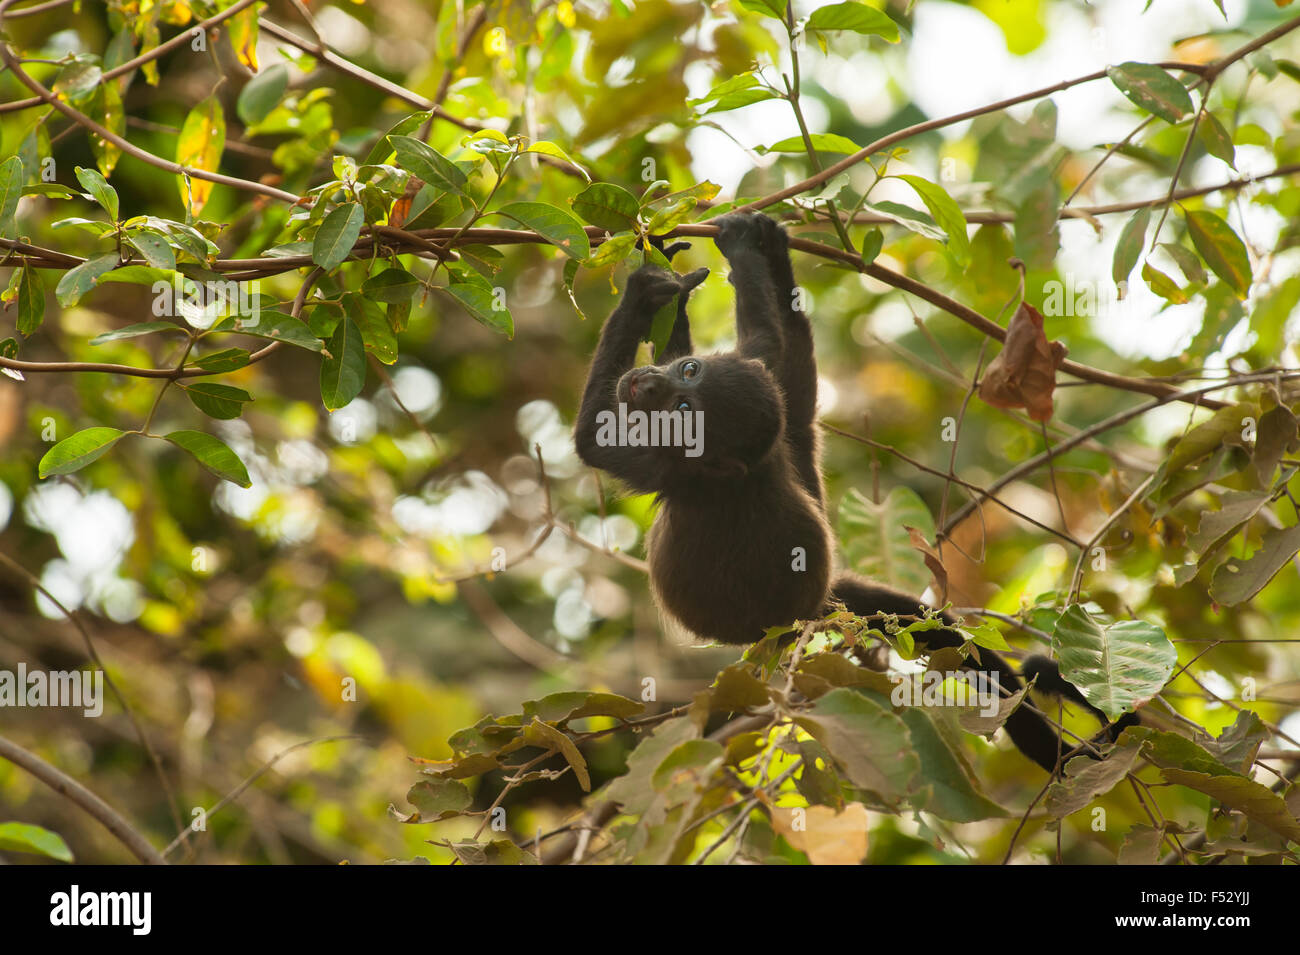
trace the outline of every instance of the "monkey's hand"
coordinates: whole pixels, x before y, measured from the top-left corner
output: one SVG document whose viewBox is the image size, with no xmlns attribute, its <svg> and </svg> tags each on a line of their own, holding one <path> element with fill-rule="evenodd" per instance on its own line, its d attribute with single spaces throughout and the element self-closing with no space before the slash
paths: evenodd
<svg viewBox="0 0 1300 955">
<path fill-rule="evenodd" d="M 755 212 L 727 214 L 716 220 L 718 231 L 714 241 L 721 252 L 730 260 L 737 256 L 750 251 L 771 257 L 785 257 L 788 253 L 788 236 L 784 228 L 774 220 L 763 214 Z"/>
<path fill-rule="evenodd" d="M 625 301 L 634 305 L 647 324 L 656 312 L 679 294 L 687 294 L 707 278 L 709 270 L 704 267 L 683 276 L 651 265 L 647 265 L 640 268 L 630 276 L 625 294 Z"/>
</svg>

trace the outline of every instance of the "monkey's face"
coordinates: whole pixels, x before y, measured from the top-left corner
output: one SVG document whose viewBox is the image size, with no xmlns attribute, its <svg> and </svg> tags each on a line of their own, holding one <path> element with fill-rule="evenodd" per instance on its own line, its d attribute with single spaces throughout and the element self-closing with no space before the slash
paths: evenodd
<svg viewBox="0 0 1300 955">
<path fill-rule="evenodd" d="M 776 380 L 760 361 L 729 354 L 710 356 L 685 356 L 665 366 L 643 366 L 624 373 L 616 388 L 617 399 L 633 412 L 677 412 L 692 417 L 692 424 L 703 431 L 698 454 L 685 457 L 682 467 L 730 476 L 743 476 L 767 454 L 783 430 L 783 404 Z M 681 449 L 661 448 L 661 452 L 682 458 Z"/>
<path fill-rule="evenodd" d="M 630 370 L 622 376 L 617 385 L 617 397 L 619 402 L 627 404 L 630 410 L 691 412 L 703 400 L 699 394 L 702 376 L 705 370 L 705 361 L 689 355 L 666 366 L 644 366 Z"/>
</svg>

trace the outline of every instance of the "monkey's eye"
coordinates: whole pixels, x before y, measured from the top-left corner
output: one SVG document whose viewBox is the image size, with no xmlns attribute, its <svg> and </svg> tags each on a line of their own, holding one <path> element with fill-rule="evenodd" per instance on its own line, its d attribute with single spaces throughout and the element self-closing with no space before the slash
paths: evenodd
<svg viewBox="0 0 1300 955">
<path fill-rule="evenodd" d="M 691 360 L 683 363 L 681 367 L 681 374 L 684 380 L 693 378 L 699 373 L 700 367 L 698 362 Z"/>
<path fill-rule="evenodd" d="M 677 411 L 687 412 L 691 410 L 691 405 L 689 400 L 685 399 L 680 399 L 673 408 Z"/>
</svg>

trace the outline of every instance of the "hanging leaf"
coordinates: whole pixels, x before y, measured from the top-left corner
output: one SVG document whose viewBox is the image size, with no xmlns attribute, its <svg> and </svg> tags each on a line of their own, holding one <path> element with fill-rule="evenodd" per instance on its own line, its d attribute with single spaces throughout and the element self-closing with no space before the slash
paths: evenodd
<svg viewBox="0 0 1300 955">
<path fill-rule="evenodd" d="M 979 397 L 993 407 L 1010 408 L 1024 407 L 1034 421 L 1047 421 L 1052 415 L 1056 371 L 1064 360 L 1068 350 L 1058 341 L 1049 341 L 1045 338 L 1043 317 L 1036 309 L 1023 302 L 1009 324 L 1004 348 L 990 363 L 980 382 Z"/>
<path fill-rule="evenodd" d="M 366 372 L 364 347 L 361 334 L 352 319 L 345 316 L 338 323 L 327 345 L 327 353 L 323 356 L 320 375 L 320 384 L 323 403 L 327 410 L 334 411 L 345 406 L 360 393 L 364 386 Z"/>
<path fill-rule="evenodd" d="M 102 126 L 120 138 L 124 138 L 126 121 L 119 86 L 115 83 L 106 83 L 96 89 L 89 112 L 90 116 Z M 106 177 L 110 177 L 121 154 L 120 147 L 93 132 L 89 135 L 98 170 Z"/>
<path fill-rule="evenodd" d="M 0 236 L 17 238 L 16 210 L 23 191 L 23 162 L 18 156 L 12 156 L 0 164 Z"/>
<path fill-rule="evenodd" d="M 211 417 L 225 420 L 237 418 L 242 412 L 242 404 L 254 400 L 247 391 L 232 386 L 208 382 L 196 382 L 194 383 L 178 383 L 195 406 L 205 414 Z"/>
<path fill-rule="evenodd" d="M 316 233 L 312 246 L 312 260 L 324 270 L 332 271 L 341 265 L 350 255 L 364 225 L 364 212 L 360 203 L 350 202 L 339 206 L 329 212 Z"/>
<path fill-rule="evenodd" d="M 473 318 L 492 330 L 503 333 L 512 340 L 514 333 L 513 318 L 508 309 L 500 308 L 494 292 L 489 288 L 479 285 L 453 281 L 445 290 L 453 296 L 464 306 Z"/>
<path fill-rule="evenodd" d="M 908 527 L 917 527 L 928 537 L 934 537 L 934 521 L 923 500 L 910 487 L 899 485 L 891 489 L 881 504 L 874 504 L 855 489 L 850 489 L 842 500 L 838 510 L 837 531 L 845 552 L 846 561 L 853 570 L 909 593 L 920 594 L 929 586 L 931 576 L 921 555 L 913 549 Z"/>
<path fill-rule="evenodd" d="M 176 161 L 183 167 L 210 172 L 217 171 L 225 145 L 226 129 L 224 114 L 219 100 L 213 94 L 193 108 L 183 123 L 177 144 Z M 192 213 L 197 215 L 209 198 L 214 184 L 210 181 L 186 176 L 179 183 L 182 199 L 189 202 Z"/>
<path fill-rule="evenodd" d="M 1139 259 L 1145 240 L 1151 213 L 1150 207 L 1143 207 L 1136 212 L 1124 226 L 1115 247 L 1112 263 L 1112 277 L 1120 291 L 1121 300 L 1127 292 L 1127 280 Z"/>
<path fill-rule="evenodd" d="M 282 63 L 276 63 L 259 72 L 248 81 L 240 92 L 236 105 L 237 115 L 246 126 L 253 126 L 265 119 L 279 103 L 288 86 L 289 74 L 287 66 Z"/>
<path fill-rule="evenodd" d="M 1216 603 L 1229 606 L 1239 604 L 1252 598 L 1267 585 L 1300 550 L 1300 525 L 1283 528 L 1271 528 L 1264 533 L 1259 548 L 1248 558 L 1231 557 L 1216 570 L 1211 581 L 1209 594 Z"/>
<path fill-rule="evenodd" d="M 154 321 L 143 323 L 138 323 L 98 335 L 91 339 L 89 344 L 95 346 L 118 340 L 123 340 L 163 331 L 183 332 L 186 330 L 171 321 Z"/>
<path fill-rule="evenodd" d="M 20 271 L 18 279 L 18 314 L 16 324 L 17 331 L 25 337 L 30 337 L 40 326 L 43 320 L 45 304 L 45 292 L 43 283 L 36 269 L 30 266 L 24 266 Z"/>
<path fill-rule="evenodd" d="M 99 278 L 117 266 L 119 260 L 116 253 L 107 253 L 87 260 L 65 273 L 57 284 L 55 292 L 57 300 L 62 307 L 69 308 L 76 304 L 87 292 L 97 284 Z"/>
<path fill-rule="evenodd" d="M 108 427 L 92 427 L 78 432 L 54 445 L 42 458 L 38 466 L 39 478 L 72 473 L 86 466 L 100 457 L 126 434 L 122 430 Z"/>
<path fill-rule="evenodd" d="M 233 51 L 241 63 L 254 73 L 258 72 L 257 44 L 259 31 L 259 17 L 267 5 L 259 2 L 248 7 L 231 17 L 227 23 L 226 29 Z"/>
<path fill-rule="evenodd" d="M 1189 233 L 1197 251 L 1212 271 L 1233 289 L 1238 298 L 1244 299 L 1248 293 L 1253 277 L 1248 253 L 1244 244 L 1224 219 L 1211 211 L 1200 210 L 1187 213 L 1186 218 Z"/>
<path fill-rule="evenodd" d="M 218 477 L 236 484 L 244 488 L 251 487 L 251 481 L 245 466 L 236 454 L 223 442 L 217 438 L 204 432 L 189 430 L 180 430 L 165 435 L 165 440 L 188 452 L 206 469 Z"/>
<path fill-rule="evenodd" d="M 1197 131 L 1198 138 L 1211 155 L 1221 160 L 1231 167 L 1235 169 L 1235 149 L 1231 136 L 1218 119 L 1213 113 L 1207 111 L 1202 115 Z"/>
<path fill-rule="evenodd" d="M 848 689 L 836 689 L 819 698 L 810 709 L 795 717 L 795 722 L 817 740 L 843 769 L 847 777 L 854 785 L 874 793 L 887 803 L 896 803 L 908 792 L 912 778 L 920 768 L 921 764 L 904 721 L 877 698 Z"/>
<path fill-rule="evenodd" d="M 918 176 L 902 174 L 899 178 L 907 182 L 920 196 L 936 223 L 944 229 L 948 238 L 947 247 L 959 264 L 964 265 L 968 264 L 970 259 L 970 246 L 966 219 L 958 205 L 941 187 Z"/>
<path fill-rule="evenodd" d="M 1177 662 L 1177 652 L 1162 629 L 1153 624 L 1138 620 L 1122 620 L 1107 624 L 1096 619 L 1079 604 L 1073 604 L 1058 618 L 1052 638 L 1052 651 L 1060 663 L 1061 675 L 1076 686 L 1088 701 L 1113 719 L 1147 702 L 1161 690 L 1169 679 Z"/>
<path fill-rule="evenodd" d="M 386 316 L 377 303 L 358 293 L 348 292 L 343 295 L 344 310 L 360 330 L 365 349 L 385 364 L 392 364 L 398 359 L 398 344 Z"/>
<path fill-rule="evenodd" d="M 1193 111 L 1194 106 L 1186 88 L 1161 67 L 1151 64 L 1128 62 L 1107 69 L 1107 74 L 1115 85 L 1129 100 L 1142 109 L 1157 116 L 1174 125 Z"/>
</svg>

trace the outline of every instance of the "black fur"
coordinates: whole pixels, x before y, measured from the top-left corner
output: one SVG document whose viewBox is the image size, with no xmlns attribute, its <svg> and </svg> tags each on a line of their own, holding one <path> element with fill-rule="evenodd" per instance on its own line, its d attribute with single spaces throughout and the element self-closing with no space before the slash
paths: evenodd
<svg viewBox="0 0 1300 955">
<path fill-rule="evenodd" d="M 831 579 L 833 537 L 826 518 L 815 410 L 817 377 L 810 322 L 798 307 L 785 230 L 760 214 L 731 214 L 718 219 L 717 245 L 728 261 L 736 296 L 737 351 L 713 356 L 692 356 L 686 300 L 708 270 L 680 275 L 646 265 L 631 276 L 624 297 L 608 319 L 589 373 L 574 434 L 578 453 L 587 464 L 610 472 L 639 492 L 658 494 L 661 506 L 648 538 L 652 588 L 662 609 L 698 636 L 735 644 L 755 643 L 768 628 L 820 617 L 838 600 L 856 614 L 918 614 L 918 599 L 850 574 Z M 598 416 L 623 402 L 629 411 L 689 410 L 703 412 L 703 454 L 688 458 L 681 447 L 608 446 L 597 442 Z M 1060 742 L 1056 730 L 1035 710 L 1022 704 L 1004 725 L 1017 747 L 1046 770 L 1056 769 Z M 647 336 L 653 315 L 678 294 L 678 315 L 666 350 L 657 365 L 631 368 L 639 342 Z M 1079 691 L 1062 679 L 1051 660 L 1034 658 L 1039 687 L 1083 702 Z M 981 666 L 997 675 L 1006 694 L 1023 686 L 1013 667 L 992 651 L 980 649 Z M 919 633 L 929 649 L 961 645 L 965 639 L 954 629 Z"/>
</svg>

